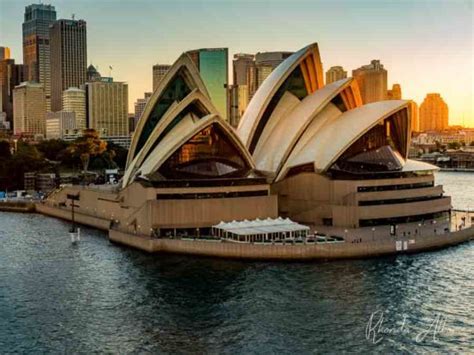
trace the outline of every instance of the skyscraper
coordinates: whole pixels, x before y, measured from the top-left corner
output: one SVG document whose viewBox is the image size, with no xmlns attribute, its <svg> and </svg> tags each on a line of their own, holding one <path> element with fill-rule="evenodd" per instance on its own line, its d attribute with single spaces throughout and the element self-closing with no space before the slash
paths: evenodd
<svg viewBox="0 0 474 355">
<path fill-rule="evenodd" d="M 230 106 L 228 102 L 228 48 L 208 48 L 204 49 L 200 49 L 187 52 L 198 68 L 202 79 L 209 93 L 211 100 L 221 115 L 225 120 L 229 120 L 229 110 Z"/>
<path fill-rule="evenodd" d="M 135 127 L 147 103 L 152 94 L 153 93 L 147 92 L 144 93 L 144 98 L 138 98 L 134 105 L 134 127 Z"/>
<path fill-rule="evenodd" d="M 420 127 L 420 131 L 426 131 L 433 130 L 440 131 L 448 128 L 449 116 L 448 106 L 442 98 L 439 93 L 428 93 L 423 102 L 420 106 L 419 113 Z"/>
<path fill-rule="evenodd" d="M 10 48 L 8 47 L 1 47 L 0 45 L 0 60 L 10 59 Z"/>
<path fill-rule="evenodd" d="M 14 59 L 5 59 L 0 61 L 0 113 L 4 112 L 6 117 L 4 118 L 10 123 L 10 127 L 14 126 L 13 125 L 13 91 L 15 87 L 24 81 L 24 66 L 15 64 Z"/>
<path fill-rule="evenodd" d="M 56 19 L 56 14 L 55 7 L 51 5 L 41 4 L 33 4 L 25 7 L 24 20 L 22 27 L 23 35 L 23 63 L 25 67 L 25 76 L 27 81 L 31 81 L 43 83 L 46 97 L 46 109 L 50 110 L 51 90 L 51 74 L 50 51 L 50 36 L 49 27 Z"/>
<path fill-rule="evenodd" d="M 293 54 L 293 52 L 282 51 L 278 51 L 276 52 L 258 52 L 255 56 L 255 63 L 258 67 L 260 65 L 265 66 L 269 66 L 273 68 L 274 69 L 280 64 L 287 58 Z"/>
<path fill-rule="evenodd" d="M 75 112 L 75 119 L 76 129 L 83 130 L 87 128 L 86 115 L 86 101 L 85 90 L 80 89 L 71 87 L 63 92 L 62 103 L 64 112 Z"/>
<path fill-rule="evenodd" d="M 153 91 L 155 91 L 159 83 L 171 66 L 166 64 L 157 64 L 152 67 L 153 74 Z"/>
<path fill-rule="evenodd" d="M 393 84 L 392 87 L 392 89 L 387 91 L 387 99 L 390 100 L 400 100 L 402 99 L 402 95 L 401 88 L 400 84 Z"/>
<path fill-rule="evenodd" d="M 91 63 L 87 69 L 86 74 L 87 82 L 91 82 L 95 81 L 100 80 L 101 76 L 96 67 L 94 67 Z"/>
<path fill-rule="evenodd" d="M 122 82 L 106 81 L 94 81 L 86 84 L 86 94 L 88 127 L 96 130 L 103 137 L 121 137 L 129 135 L 128 106 L 128 85 Z"/>
<path fill-rule="evenodd" d="M 24 135 L 33 136 L 39 134 L 45 135 L 45 120 L 46 110 L 45 93 L 43 84 L 29 82 L 24 82 L 13 90 L 14 135 Z"/>
<path fill-rule="evenodd" d="M 79 87 L 86 82 L 87 56 L 86 22 L 82 20 L 74 20 L 62 19 L 55 22 L 50 28 L 51 50 L 51 66 L 53 69 L 51 75 L 51 107 L 52 111 L 60 111 L 62 108 L 62 95 L 63 91 L 71 87 Z"/>
<path fill-rule="evenodd" d="M 364 104 L 384 100 L 386 99 L 387 91 L 387 71 L 380 62 L 380 60 L 372 60 L 370 64 L 361 67 L 352 71 L 352 75 L 357 81 Z"/>
<path fill-rule="evenodd" d="M 249 68 L 255 66 L 255 56 L 252 54 L 239 53 L 234 55 L 233 64 L 233 85 L 248 85 L 248 75 L 247 75 Z"/>
<path fill-rule="evenodd" d="M 342 79 L 347 78 L 347 71 L 344 70 L 342 66 L 332 66 L 326 73 L 326 85 L 331 83 Z"/>
<path fill-rule="evenodd" d="M 419 109 L 417 103 L 414 101 L 410 101 L 411 117 L 411 126 L 412 132 L 419 132 L 420 130 L 419 113 Z"/>
<path fill-rule="evenodd" d="M 251 99 L 256 91 L 275 68 L 279 66 L 284 60 L 293 54 L 293 52 L 280 51 L 278 52 L 258 52 L 255 56 L 255 69 L 250 68 L 248 86 L 249 84 L 249 100 Z"/>
</svg>

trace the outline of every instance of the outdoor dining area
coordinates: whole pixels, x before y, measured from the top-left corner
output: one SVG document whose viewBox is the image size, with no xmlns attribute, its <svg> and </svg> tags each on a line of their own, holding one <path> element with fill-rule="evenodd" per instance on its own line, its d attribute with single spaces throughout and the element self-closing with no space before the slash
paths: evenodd
<svg viewBox="0 0 474 355">
<path fill-rule="evenodd" d="M 220 222 L 219 224 L 212 226 L 211 232 L 213 236 L 225 241 L 248 243 L 278 243 L 302 241 L 307 239 L 310 227 L 295 222 L 287 218 L 279 217 L 275 219 L 270 218 L 264 219 L 256 219 L 251 221 L 247 220 L 227 222 Z"/>
</svg>

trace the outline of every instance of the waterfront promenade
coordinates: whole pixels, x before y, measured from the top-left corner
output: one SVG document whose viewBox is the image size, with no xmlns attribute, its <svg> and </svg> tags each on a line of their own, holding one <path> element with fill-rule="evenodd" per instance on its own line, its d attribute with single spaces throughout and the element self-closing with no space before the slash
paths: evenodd
<svg viewBox="0 0 474 355">
<path fill-rule="evenodd" d="M 114 228 L 112 218 L 106 219 L 78 211 L 75 215 L 76 222 L 109 232 L 109 241 L 152 253 L 173 253 L 225 258 L 248 259 L 295 260 L 359 258 L 401 253 L 411 253 L 442 248 L 461 243 L 474 239 L 474 228 L 467 223 L 462 230 L 457 230 L 456 225 L 461 219 L 457 217 L 456 213 L 461 214 L 466 217 L 469 224 L 474 215 L 456 211 L 451 220 L 452 227 L 450 231 L 441 230 L 436 228 L 436 223 L 425 225 L 419 234 L 415 235 L 400 232 L 400 234 L 393 236 L 389 235 L 387 226 L 385 231 L 380 227 L 376 238 L 372 230 L 360 228 L 346 231 L 345 242 L 334 242 L 306 244 L 287 243 L 283 244 L 265 243 L 234 243 L 217 239 L 213 240 L 207 240 L 175 238 L 155 238 L 141 233 L 135 234 L 126 233 Z M 47 202 L 37 204 L 36 209 L 40 213 L 70 221 L 71 211 L 65 207 L 55 206 Z"/>
</svg>

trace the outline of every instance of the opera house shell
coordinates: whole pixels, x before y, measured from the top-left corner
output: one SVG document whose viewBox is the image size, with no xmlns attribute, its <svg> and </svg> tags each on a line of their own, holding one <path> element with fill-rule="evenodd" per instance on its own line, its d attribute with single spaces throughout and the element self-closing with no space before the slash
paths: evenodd
<svg viewBox="0 0 474 355">
<path fill-rule="evenodd" d="M 140 195 L 153 196 L 154 211 L 167 211 L 165 219 L 149 221 L 148 225 L 161 225 L 165 228 L 186 227 L 209 228 L 211 223 L 220 221 L 283 216 L 317 228 L 356 228 L 380 225 L 386 226 L 446 217 L 451 207 L 450 197 L 444 197 L 442 187 L 434 184 L 435 166 L 408 159 L 411 131 L 411 102 L 402 100 L 384 101 L 363 105 L 357 84 L 351 77 L 324 86 L 321 61 L 317 44 L 311 44 L 290 56 L 271 73 L 254 95 L 236 130 L 219 116 L 193 62 L 186 53 L 181 56 L 166 75 L 150 99 L 139 121 L 130 149 L 121 194 L 139 205 Z M 137 183 L 141 189 L 154 188 L 152 195 L 136 189 Z M 201 209 L 212 209 L 212 213 L 204 218 Z"/>
</svg>

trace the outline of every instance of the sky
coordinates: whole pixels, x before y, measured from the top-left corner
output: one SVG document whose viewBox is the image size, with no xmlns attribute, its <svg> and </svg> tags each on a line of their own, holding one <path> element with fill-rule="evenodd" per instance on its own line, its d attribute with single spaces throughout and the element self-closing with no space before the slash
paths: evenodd
<svg viewBox="0 0 474 355">
<path fill-rule="evenodd" d="M 158 63 L 172 64 L 183 51 L 205 47 L 229 47 L 229 61 L 235 52 L 253 53 L 265 51 L 296 50 L 312 42 L 318 42 L 324 69 L 341 64 L 348 73 L 373 59 L 380 59 L 387 71 L 389 87 L 394 83 L 401 83 L 403 99 L 414 99 L 419 105 L 428 92 L 439 92 L 449 106 L 450 125 L 463 124 L 474 127 L 473 74 L 474 70 L 473 31 L 474 21 L 473 0 L 285 0 L 264 1 L 258 0 L 53 0 L 42 3 L 54 4 L 59 18 L 70 18 L 74 13 L 76 19 L 87 20 L 88 62 L 96 65 L 103 76 L 109 76 L 109 66 L 113 67 L 111 74 L 117 81 L 126 81 L 129 85 L 129 111 L 133 113 L 133 102 L 152 88 L 152 65 Z M 22 0 L 0 0 L 0 46 L 10 47 L 16 63 L 22 63 L 22 35 L 21 28 L 25 6 L 35 2 Z"/>
</svg>

